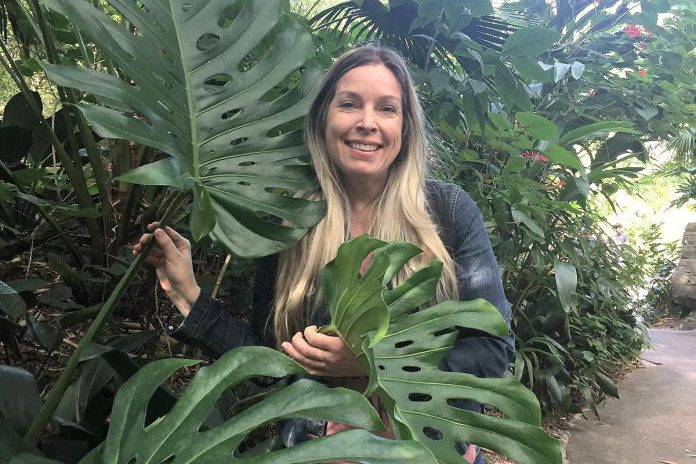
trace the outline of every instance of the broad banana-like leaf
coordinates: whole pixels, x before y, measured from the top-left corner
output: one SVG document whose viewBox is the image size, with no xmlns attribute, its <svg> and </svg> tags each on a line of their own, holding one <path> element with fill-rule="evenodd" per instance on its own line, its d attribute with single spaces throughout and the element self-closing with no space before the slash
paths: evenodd
<svg viewBox="0 0 696 464">
<path fill-rule="evenodd" d="M 470 374 L 442 371 L 437 366 L 452 348 L 458 334 L 457 327 L 476 329 L 498 337 L 507 335 L 508 329 L 498 310 L 485 300 L 449 301 L 425 308 L 427 302 L 432 299 L 443 265 L 436 261 L 412 274 L 406 281 L 392 289 L 387 287 L 388 280 L 397 274 L 402 265 L 420 251 L 412 244 L 394 242 L 385 244 L 381 247 L 364 245 L 371 239 L 362 236 L 342 245 L 336 258 L 329 269 L 340 269 L 345 276 L 358 276 L 361 263 L 370 251 L 374 253 L 372 263 L 361 278 L 361 287 L 332 289 L 327 295 L 344 294 L 356 302 L 368 298 L 363 289 L 370 295 L 377 293 L 377 283 L 369 280 L 379 280 L 390 317 L 387 333 L 371 349 L 366 342 L 356 354 L 367 357 L 376 368 L 370 372 L 376 376 L 376 391 L 383 401 L 398 438 L 413 438 L 429 448 L 441 463 L 462 463 L 462 458 L 455 448 L 459 443 L 476 443 L 525 464 L 561 463 L 560 444 L 540 428 L 540 406 L 533 393 L 513 378 L 494 379 L 478 378 Z M 507 417 L 488 416 L 456 408 L 453 403 L 457 400 L 471 400 L 496 407 Z M 367 324 L 362 324 L 358 334 L 351 333 L 352 328 L 347 329 L 346 337 L 368 339 Z M 363 309 L 354 306 L 346 306 L 340 320 L 350 320 L 354 318 L 350 311 Z M 375 329 L 383 330 L 379 319 L 363 315 L 363 320 L 375 322 Z"/>
<path fill-rule="evenodd" d="M 364 430 L 355 430 L 305 442 L 294 447 L 247 457 L 235 456 L 235 450 L 249 432 L 270 422 L 297 417 L 338 421 L 373 430 L 383 428 L 380 419 L 367 400 L 356 392 L 341 388 L 330 388 L 310 380 L 301 380 L 277 390 L 264 399 L 217 426 L 204 431 L 199 430 L 210 410 L 223 391 L 248 378 L 259 376 L 281 377 L 304 372 L 303 368 L 283 354 L 266 347 L 244 347 L 230 351 L 210 366 L 201 368 L 170 412 L 147 427 L 144 424 L 148 401 L 159 385 L 178 369 L 199 362 L 185 359 L 167 359 L 150 363 L 124 384 L 116 395 L 107 439 L 97 452 L 102 456 L 88 455 L 82 462 L 139 463 L 252 463 L 263 464 L 318 463 L 346 460 L 369 463 L 394 464 L 411 462 L 433 464 L 437 462 L 426 448 L 414 441 L 397 441 L 382 438 Z"/>
<path fill-rule="evenodd" d="M 96 96 L 99 103 L 79 105 L 94 130 L 102 136 L 130 140 L 161 150 L 171 156 L 125 174 L 121 180 L 148 185 L 163 185 L 194 193 L 190 226 L 196 241 L 209 233 L 212 239 L 229 252 L 244 256 L 260 256 L 274 253 L 291 245 L 324 216 L 324 203 L 293 198 L 286 193 L 316 189 L 316 183 L 296 121 L 306 114 L 321 70 L 307 61 L 312 52 L 311 36 L 296 22 L 281 11 L 283 0 L 140 0 L 107 0 L 122 16 L 124 24 L 119 24 L 84 0 L 44 0 L 44 5 L 63 14 L 104 52 L 127 77 L 123 79 L 94 70 L 44 64 L 48 77 L 58 85 L 79 89 Z M 304 65 L 302 76 L 293 88 L 276 97 L 277 87 Z M 268 51 L 258 56 L 259 46 Z"/>
</svg>

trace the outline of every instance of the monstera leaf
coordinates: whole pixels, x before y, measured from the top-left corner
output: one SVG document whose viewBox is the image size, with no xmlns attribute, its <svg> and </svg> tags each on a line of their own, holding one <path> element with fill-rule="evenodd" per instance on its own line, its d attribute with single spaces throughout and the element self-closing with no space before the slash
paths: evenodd
<svg viewBox="0 0 696 464">
<path fill-rule="evenodd" d="M 414 441 L 396 441 L 382 438 L 364 430 L 354 430 L 308 441 L 293 447 L 247 457 L 234 453 L 247 433 L 270 422 L 296 417 L 338 421 L 369 429 L 382 429 L 382 424 L 377 414 L 366 399 L 354 391 L 341 388 L 329 388 L 311 380 L 301 380 L 277 390 L 264 399 L 217 426 L 201 431 L 201 425 L 223 391 L 246 379 L 259 376 L 283 377 L 304 372 L 303 368 L 281 353 L 266 347 L 244 347 L 230 351 L 210 366 L 201 368 L 170 412 L 145 428 L 144 424 L 148 401 L 159 385 L 178 369 L 200 361 L 183 359 L 168 359 L 153 362 L 133 376 L 117 393 L 106 441 L 92 453 L 83 459 L 82 463 L 98 462 L 123 463 L 137 462 L 162 463 L 248 463 L 261 464 L 320 463 L 341 460 L 386 464 L 413 463 L 437 464 L 427 448 Z"/>
<path fill-rule="evenodd" d="M 360 347 L 356 354 L 370 360 L 370 364 L 377 367 L 370 372 L 377 377 L 371 380 L 386 408 L 398 439 L 412 438 L 426 445 L 441 463 L 462 463 L 462 457 L 455 449 L 459 443 L 475 443 L 523 463 L 561 463 L 560 445 L 540 428 L 540 406 L 533 393 L 513 378 L 494 379 L 478 378 L 469 374 L 442 371 L 437 366 L 452 348 L 458 334 L 457 327 L 476 329 L 497 336 L 506 336 L 509 330 L 496 308 L 484 300 L 444 302 L 427 308 L 423 308 L 432 297 L 443 266 L 436 261 L 414 273 L 400 285 L 392 289 L 386 286 L 407 260 L 421 252 L 414 245 L 400 242 L 385 243 L 380 247 L 365 235 L 341 245 L 337 258 L 326 269 L 339 268 L 345 276 L 357 276 L 362 262 L 370 252 L 375 253 L 371 265 L 360 278 L 362 285 L 325 291 L 328 297 L 338 293 L 357 302 L 371 299 L 381 285 L 385 305 L 390 314 L 387 331 L 371 349 L 367 343 L 356 343 L 354 338 L 369 340 L 369 321 L 376 331 L 385 331 L 381 314 L 371 318 L 357 305 L 346 305 L 340 320 L 333 323 L 356 319 L 352 312 L 360 313 L 362 324 L 340 328 L 336 332 L 352 341 L 351 348 Z M 496 407 L 507 417 L 487 416 L 457 408 L 453 403 L 458 400 L 471 400 Z"/>
<path fill-rule="evenodd" d="M 107 0 L 124 18 L 120 25 L 84 0 L 46 0 L 42 3 L 64 15 L 105 53 L 127 77 L 123 79 L 94 70 L 44 64 L 48 76 L 58 85 L 79 89 L 94 95 L 99 103 L 79 105 L 95 131 L 104 137 L 127 139 L 161 150 L 171 156 L 123 175 L 122 180 L 149 185 L 163 185 L 194 193 L 190 226 L 196 241 L 209 233 L 215 242 L 230 252 L 245 256 L 259 256 L 274 253 L 291 245 L 323 217 L 325 204 L 291 197 L 288 192 L 315 189 L 315 179 L 307 162 L 298 121 L 307 112 L 320 71 L 317 66 L 305 63 L 312 52 L 311 38 L 297 22 L 281 12 L 282 0 L 251 1 L 247 0 Z M 303 65 L 307 65 L 292 89 L 278 87 L 289 80 L 295 82 L 295 72 Z"/>
</svg>

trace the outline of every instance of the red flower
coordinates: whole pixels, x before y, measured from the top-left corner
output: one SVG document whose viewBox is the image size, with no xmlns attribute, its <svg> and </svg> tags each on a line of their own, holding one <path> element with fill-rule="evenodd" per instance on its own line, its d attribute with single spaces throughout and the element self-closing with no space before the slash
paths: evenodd
<svg viewBox="0 0 696 464">
<path fill-rule="evenodd" d="M 637 38 L 641 36 L 642 32 L 641 28 L 638 26 L 631 24 L 627 24 L 624 29 L 625 33 L 631 38 Z"/>
<path fill-rule="evenodd" d="M 529 160 L 545 164 L 549 162 L 548 158 L 538 151 L 534 150 L 527 150 L 522 152 L 521 151 L 521 156 Z"/>
<path fill-rule="evenodd" d="M 639 69 L 638 73 L 640 74 L 638 75 L 644 76 L 648 75 L 648 71 L 644 69 Z"/>
</svg>

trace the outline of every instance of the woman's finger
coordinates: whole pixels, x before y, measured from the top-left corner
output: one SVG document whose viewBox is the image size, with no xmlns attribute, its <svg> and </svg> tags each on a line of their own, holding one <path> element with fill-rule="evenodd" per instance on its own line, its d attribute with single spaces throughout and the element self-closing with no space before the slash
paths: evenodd
<svg viewBox="0 0 696 464">
<path fill-rule="evenodd" d="M 190 242 L 182 236 L 172 228 L 167 226 L 163 229 L 170 238 L 174 244 L 179 249 L 183 247 L 190 247 Z"/>
<path fill-rule="evenodd" d="M 291 340 L 293 347 L 304 357 L 316 362 L 324 363 L 329 360 L 331 353 L 311 345 L 304 337 L 302 333 L 298 332 Z"/>
<path fill-rule="evenodd" d="M 322 334 L 317 331 L 317 326 L 308 326 L 304 331 L 304 337 L 308 343 L 310 345 L 325 351 L 334 351 L 342 348 L 344 344 L 340 337 Z"/>
<path fill-rule="evenodd" d="M 323 372 L 326 368 L 324 360 L 317 356 L 317 350 L 308 345 L 299 331 L 290 342 L 286 342 L 281 345 L 288 355 L 313 373 Z"/>
</svg>

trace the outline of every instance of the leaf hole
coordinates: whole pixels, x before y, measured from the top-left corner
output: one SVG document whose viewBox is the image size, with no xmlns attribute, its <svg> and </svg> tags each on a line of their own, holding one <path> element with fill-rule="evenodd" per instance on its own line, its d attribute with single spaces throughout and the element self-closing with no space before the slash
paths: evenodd
<svg viewBox="0 0 696 464">
<path fill-rule="evenodd" d="M 171 131 L 167 131 L 168 135 L 173 138 L 175 139 L 179 138 Z"/>
<path fill-rule="evenodd" d="M 241 181 L 237 183 L 239 184 L 238 185 L 246 186 L 250 186 L 250 183 L 245 181 Z"/>
<path fill-rule="evenodd" d="M 241 137 L 243 138 L 238 138 L 233 140 L 230 142 L 230 146 L 234 147 L 240 145 L 245 142 L 249 140 L 248 139 L 247 137 Z"/>
<path fill-rule="evenodd" d="M 409 400 L 415 402 L 428 402 L 432 400 L 432 396 L 428 394 L 422 393 L 410 393 L 408 396 Z"/>
<path fill-rule="evenodd" d="M 234 109 L 225 112 L 222 114 L 221 119 L 226 120 L 228 120 L 242 113 L 242 109 Z"/>
<path fill-rule="evenodd" d="M 281 135 L 288 134 L 292 132 L 302 130 L 303 122 L 301 118 L 296 119 L 275 127 L 266 132 L 266 137 L 276 137 Z"/>
<path fill-rule="evenodd" d="M 252 166 L 258 163 L 251 161 L 243 161 L 245 162 L 240 162 L 239 165 L 241 167 L 245 167 Z"/>
<path fill-rule="evenodd" d="M 234 81 L 231 75 L 225 73 L 221 73 L 210 77 L 204 82 L 204 87 L 207 92 L 213 93 L 218 91 L 229 85 Z"/>
<path fill-rule="evenodd" d="M 197 40 L 196 44 L 196 48 L 200 51 L 206 51 L 210 50 L 216 46 L 220 41 L 220 36 L 212 33 L 205 33 Z"/>
<path fill-rule="evenodd" d="M 437 337 L 453 333 L 458 331 L 457 330 L 456 327 L 452 327 L 444 329 L 435 332 L 434 331 L 433 336 Z"/>
<path fill-rule="evenodd" d="M 385 366 L 381 365 L 378 365 L 378 369 L 383 371 L 384 369 L 385 371 Z"/>
<path fill-rule="evenodd" d="M 253 68 L 260 60 L 253 51 L 244 57 L 241 61 L 238 66 L 238 70 L 241 72 L 247 72 Z"/>
<path fill-rule="evenodd" d="M 187 3 L 182 6 L 182 11 L 184 12 L 188 12 L 190 9 L 191 8 L 191 4 Z"/>
<path fill-rule="evenodd" d="M 438 441 L 443 439 L 444 438 L 444 434 L 440 431 L 436 429 L 427 426 L 423 428 L 423 432 L 425 436 L 433 440 L 437 440 Z"/>
<path fill-rule="evenodd" d="M 414 342 L 411 340 L 407 340 L 403 341 L 395 343 L 395 348 L 403 348 L 413 344 Z"/>
<path fill-rule="evenodd" d="M 220 15 L 218 22 L 218 26 L 223 29 L 229 27 L 234 21 L 241 11 L 244 5 L 244 2 L 235 2 L 234 4 L 224 9 Z"/>
<path fill-rule="evenodd" d="M 137 7 L 142 11 L 147 14 L 150 13 L 150 9 L 141 1 L 137 1 L 136 4 Z"/>
<path fill-rule="evenodd" d="M 421 368 L 416 366 L 403 366 L 402 369 L 403 371 L 412 373 L 421 371 Z"/>
</svg>

